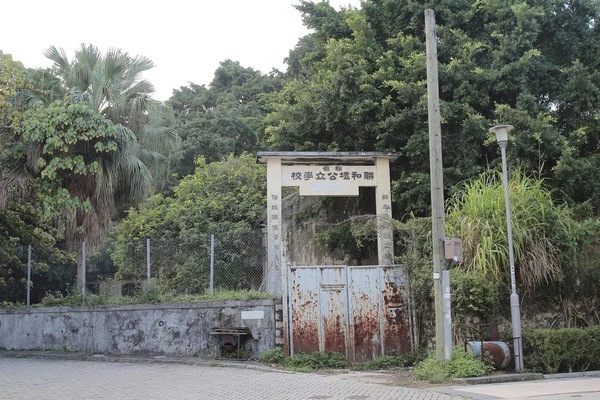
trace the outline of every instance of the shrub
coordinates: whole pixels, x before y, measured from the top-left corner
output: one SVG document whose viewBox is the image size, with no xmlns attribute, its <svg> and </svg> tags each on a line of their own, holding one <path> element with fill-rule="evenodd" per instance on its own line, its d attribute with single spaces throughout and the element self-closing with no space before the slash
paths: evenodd
<svg viewBox="0 0 600 400">
<path fill-rule="evenodd" d="M 428 358 L 416 365 L 415 370 L 415 374 L 419 379 L 427 381 L 430 383 L 440 383 L 452 378 L 461 378 L 483 376 L 490 372 L 491 368 L 481 361 L 464 352 L 464 351 L 459 345 L 453 349 L 452 356 L 450 360 L 437 363 L 434 353 L 430 354 Z"/>
<path fill-rule="evenodd" d="M 282 348 L 273 348 L 275 349 L 264 350 L 260 355 L 260 361 L 264 363 L 273 364 L 281 364 L 285 361 L 285 356 Z"/>
<path fill-rule="evenodd" d="M 600 325 L 585 328 L 539 329 L 524 330 L 523 339 L 524 363 L 527 368 L 536 372 L 548 373 L 582 371 L 600 367 Z"/>
<path fill-rule="evenodd" d="M 441 383 L 448 380 L 450 377 L 450 373 L 446 365 L 447 362 L 438 363 L 436 360 L 435 355 L 430 355 L 429 357 L 420 363 L 416 366 L 414 371 L 417 378 L 426 381 L 430 383 Z"/>
<path fill-rule="evenodd" d="M 207 292 L 203 294 L 190 295 L 174 293 L 153 288 L 148 291 L 137 292 L 135 296 L 106 297 L 95 295 L 88 293 L 84 303 L 78 289 L 72 289 L 66 297 L 49 295 L 43 299 L 41 304 L 37 304 L 34 306 L 78 306 L 85 305 L 89 306 L 135 304 L 181 303 L 239 300 L 249 300 L 270 299 L 274 297 L 270 294 L 253 290 L 216 290 L 212 296 Z"/>
</svg>

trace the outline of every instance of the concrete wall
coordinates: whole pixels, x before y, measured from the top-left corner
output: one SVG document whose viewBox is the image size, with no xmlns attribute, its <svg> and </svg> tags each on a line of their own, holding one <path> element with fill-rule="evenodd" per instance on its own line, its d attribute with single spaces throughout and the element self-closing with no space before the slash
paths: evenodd
<svg viewBox="0 0 600 400">
<path fill-rule="evenodd" d="M 249 327 L 252 336 L 243 343 L 242 348 L 250 351 L 257 357 L 262 351 L 275 347 L 277 331 L 281 326 L 280 313 L 275 311 L 281 300 L 258 300 L 253 301 L 235 301 L 200 303 L 141 305 L 122 305 L 91 307 L 63 307 L 17 308 L 0 310 L 0 346 L 9 349 L 33 349 L 78 351 L 90 353 L 121 354 L 145 354 L 194 356 L 215 358 L 217 349 L 217 340 L 210 333 L 212 327 Z"/>
<path fill-rule="evenodd" d="M 300 227 L 295 225 L 293 219 L 296 214 L 302 210 L 302 208 L 308 206 L 315 201 L 318 197 L 292 195 L 285 198 L 282 203 L 283 212 L 282 235 L 284 234 L 286 262 L 296 266 L 329 265 L 344 265 L 348 262 L 346 258 L 341 252 L 335 254 L 320 246 L 313 241 L 317 234 L 322 232 L 327 229 L 328 225 L 325 221 L 327 217 L 325 211 L 321 210 L 318 217 L 307 222 L 305 227 Z"/>
</svg>

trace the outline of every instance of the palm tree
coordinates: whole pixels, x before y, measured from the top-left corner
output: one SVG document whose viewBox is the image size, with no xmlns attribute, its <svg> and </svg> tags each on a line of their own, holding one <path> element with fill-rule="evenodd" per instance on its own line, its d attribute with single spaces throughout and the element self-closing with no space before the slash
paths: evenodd
<svg viewBox="0 0 600 400">
<path fill-rule="evenodd" d="M 88 162 L 97 162 L 100 168 L 93 174 L 64 173 L 60 180 L 61 187 L 67 189 L 71 198 L 78 198 L 91 204 L 91 209 L 86 212 L 80 207 L 63 209 L 57 221 L 70 248 L 78 251 L 84 241 L 94 248 L 103 242 L 110 228 L 111 216 L 117 203 L 133 204 L 145 198 L 168 177 L 171 155 L 176 153 L 180 144 L 179 137 L 163 124 L 171 118 L 169 109 L 150 98 L 153 88 L 149 82 L 141 78 L 141 74 L 154 66 L 150 60 L 141 56 L 132 57 L 118 49 L 111 49 L 103 56 L 96 47 L 83 45 L 71 62 L 63 50 L 51 47 L 44 54 L 55 63 L 51 69 L 34 71 L 29 78 L 35 90 L 28 90 L 25 98 L 31 105 L 43 103 L 56 108 L 58 103 L 49 104 L 58 99 L 68 98 L 68 103 L 82 104 L 93 114 L 100 114 L 115 125 L 117 149 L 111 152 L 95 152 L 93 142 L 78 139 L 68 150 L 71 154 L 79 154 Z M 0 177 L 0 206 L 21 193 L 32 193 L 15 189 L 31 187 L 31 182 L 40 176 L 39 161 L 42 157 L 43 142 L 17 140 L 15 144 L 22 151 L 13 153 Z M 81 260 L 79 256 L 78 279 L 81 274 Z M 91 114 L 87 114 L 79 117 L 93 118 Z"/>
<path fill-rule="evenodd" d="M 150 82 L 142 78 L 142 74 L 155 66 L 151 60 L 143 56 L 133 57 L 119 49 L 111 48 L 103 55 L 96 46 L 82 44 L 80 49 L 76 51 L 73 60 L 69 60 L 64 50 L 53 46 L 45 51 L 45 56 L 54 62 L 49 72 L 54 79 L 46 76 L 45 81 L 47 87 L 43 89 L 46 94 L 55 93 L 55 97 L 65 93 L 75 102 L 83 102 L 90 108 L 131 132 L 137 140 L 136 155 L 150 170 L 153 176 L 155 189 L 160 189 L 169 177 L 174 155 L 178 152 L 181 142 L 177 132 L 167 127 L 174 119 L 171 109 L 151 98 L 154 88 Z M 45 72 L 39 71 L 38 75 L 43 76 Z"/>
</svg>

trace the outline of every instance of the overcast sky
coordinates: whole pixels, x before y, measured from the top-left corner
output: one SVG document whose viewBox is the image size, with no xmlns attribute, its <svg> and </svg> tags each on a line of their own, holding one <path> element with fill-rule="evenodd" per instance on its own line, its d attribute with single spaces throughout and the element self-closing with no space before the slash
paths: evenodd
<svg viewBox="0 0 600 400">
<path fill-rule="evenodd" d="M 188 83 L 209 84 L 220 61 L 227 59 L 238 61 L 245 67 L 251 67 L 266 73 L 273 68 L 284 69 L 283 60 L 301 37 L 308 33 L 301 20 L 301 14 L 292 6 L 300 1 L 282 0 L 145 0 L 102 0 L 93 2 L 82 0 L 10 0 L 2 3 L 2 21 L 0 25 L 0 49 L 28 67 L 46 67 L 51 64 L 43 55 L 44 50 L 53 45 L 64 48 L 70 58 L 81 43 L 92 43 L 104 51 L 110 47 L 117 47 L 133 55 L 140 54 L 152 59 L 157 66 L 145 75 L 156 87 L 155 99 L 165 100 L 171 96 L 172 90 Z M 338 9 L 342 6 L 358 6 L 361 0 L 330 0 L 330 4 Z"/>
</svg>

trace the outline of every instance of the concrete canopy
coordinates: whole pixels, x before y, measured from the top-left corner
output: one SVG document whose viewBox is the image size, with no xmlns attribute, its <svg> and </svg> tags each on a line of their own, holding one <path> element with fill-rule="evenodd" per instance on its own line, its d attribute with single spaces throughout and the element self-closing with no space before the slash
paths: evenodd
<svg viewBox="0 0 600 400">
<path fill-rule="evenodd" d="M 322 164 L 327 165 L 343 163 L 346 164 L 374 164 L 377 158 L 386 158 L 391 162 L 395 161 L 402 153 L 370 152 L 273 152 L 265 151 L 257 153 L 257 163 L 267 163 L 267 159 L 280 159 L 282 163 L 289 164 Z"/>
</svg>

